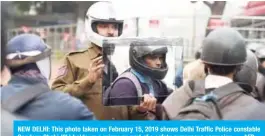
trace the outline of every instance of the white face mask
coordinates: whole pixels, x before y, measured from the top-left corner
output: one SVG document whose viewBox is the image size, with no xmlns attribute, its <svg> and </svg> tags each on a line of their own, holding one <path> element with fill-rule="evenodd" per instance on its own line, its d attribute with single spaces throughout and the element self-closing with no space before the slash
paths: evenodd
<svg viewBox="0 0 265 136">
<path fill-rule="evenodd" d="M 40 71 L 43 76 L 46 76 L 44 77 L 48 80 L 50 79 L 51 71 L 51 61 L 50 57 L 46 57 L 48 58 L 45 58 L 41 60 L 36 62 L 36 64 Z M 16 56 L 20 57 L 20 55 L 31 56 L 35 56 L 41 54 L 41 52 L 36 50 L 34 51 L 21 52 L 8 54 L 6 58 L 8 59 L 12 59 L 16 57 Z"/>
<path fill-rule="evenodd" d="M 37 65 L 42 75 L 45 76 L 48 81 L 50 79 L 51 71 L 51 62 L 50 57 L 48 57 L 44 59 L 36 62 Z"/>
</svg>

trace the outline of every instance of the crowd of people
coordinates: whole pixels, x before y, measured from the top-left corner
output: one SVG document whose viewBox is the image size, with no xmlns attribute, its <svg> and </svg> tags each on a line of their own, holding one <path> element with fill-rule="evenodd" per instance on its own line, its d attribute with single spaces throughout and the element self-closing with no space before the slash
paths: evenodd
<svg viewBox="0 0 265 136">
<path fill-rule="evenodd" d="M 239 32 L 231 28 L 217 28 L 207 35 L 196 53 L 196 59 L 179 70 L 175 83 L 177 89 L 168 88 L 162 80 L 166 74 L 176 74 L 168 72 L 168 66 L 165 60 L 168 51 L 166 46 L 153 46 L 143 42 L 131 42 L 128 54 L 131 67 L 122 73 L 118 73 L 108 56 L 112 54 L 114 48 L 104 52 L 103 40 L 118 37 L 122 34 L 123 26 L 123 20 L 117 20 L 113 5 L 109 2 L 97 2 L 90 7 L 86 14 L 85 26 L 87 38 L 90 42 L 86 50 L 68 53 L 64 59 L 64 63 L 59 69 L 55 80 L 50 87 L 48 83 L 51 73 L 51 49 L 39 36 L 32 34 L 21 34 L 8 41 L 5 40 L 5 20 L 9 18 L 5 8 L 1 8 L 1 77 L 10 72 L 11 78 L 7 85 L 1 87 L 1 96 L 2 110 L 7 114 L 5 120 L 25 119 L 40 120 L 218 120 L 226 120 L 235 119 L 244 120 L 265 119 L 265 90 L 265 45 L 261 43 L 247 43 Z"/>
</svg>

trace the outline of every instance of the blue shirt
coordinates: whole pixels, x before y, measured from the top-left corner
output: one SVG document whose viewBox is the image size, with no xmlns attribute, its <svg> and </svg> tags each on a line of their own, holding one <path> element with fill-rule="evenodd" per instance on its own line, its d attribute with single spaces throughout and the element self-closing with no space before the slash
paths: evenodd
<svg viewBox="0 0 265 136">
<path fill-rule="evenodd" d="M 152 82 L 152 79 L 149 77 L 142 74 L 141 74 L 133 69 L 131 69 L 131 71 L 140 81 L 142 83 L 147 85 L 150 93 L 154 96 L 155 96 L 154 89 Z"/>
</svg>

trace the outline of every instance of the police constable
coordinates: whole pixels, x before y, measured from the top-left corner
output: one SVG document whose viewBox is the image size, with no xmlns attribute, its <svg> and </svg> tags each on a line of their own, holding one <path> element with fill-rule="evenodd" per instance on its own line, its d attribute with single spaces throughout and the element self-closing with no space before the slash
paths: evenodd
<svg viewBox="0 0 265 136">
<path fill-rule="evenodd" d="M 7 44 L 7 64 L 10 69 L 12 76 L 10 80 L 7 85 L 1 88 L 1 96 L 2 108 L 8 111 L 30 119 L 39 120 L 93 120 L 94 118 L 93 113 L 89 111 L 85 105 L 79 100 L 67 94 L 60 92 L 55 92 L 51 91 L 48 85 L 48 81 L 50 77 L 51 71 L 51 61 L 50 63 L 51 48 L 47 45 L 44 42 L 39 36 L 31 34 L 21 34 L 11 39 Z"/>
<path fill-rule="evenodd" d="M 88 39 L 91 43 L 87 49 L 83 51 L 70 53 L 66 56 L 64 66 L 61 67 L 58 76 L 52 84 L 52 88 L 56 90 L 61 90 L 70 94 L 82 100 L 87 106 L 90 109 L 94 112 L 96 117 L 101 120 L 122 119 L 124 114 L 128 114 L 121 111 L 122 107 L 104 107 L 102 100 L 102 86 L 107 86 L 113 81 L 105 81 L 110 78 L 104 78 L 103 85 L 102 80 L 103 74 L 107 74 L 114 73 L 106 77 L 117 77 L 118 75 L 114 66 L 110 66 L 111 62 L 109 60 L 103 63 L 104 60 L 102 59 L 105 54 L 102 52 L 103 40 L 108 38 L 121 36 L 123 28 L 123 20 L 117 20 L 115 10 L 111 2 L 97 2 L 90 7 L 87 12 L 86 17 L 85 24 L 86 34 Z"/>
<path fill-rule="evenodd" d="M 212 119 L 212 117 L 216 117 L 216 119 L 220 119 L 224 118 L 231 113 L 245 107 L 258 104 L 259 102 L 251 96 L 250 96 L 248 91 L 244 90 L 237 84 L 233 81 L 236 74 L 240 69 L 241 65 L 245 63 L 247 55 L 246 51 L 244 38 L 235 30 L 231 28 L 218 28 L 211 32 L 205 39 L 203 43 L 201 59 L 205 66 L 207 75 L 205 80 L 200 80 L 189 82 L 179 89 L 179 91 L 175 91 L 164 101 L 163 105 L 165 113 L 164 118 L 171 119 Z M 198 111 L 209 110 L 209 108 L 198 108 L 195 110 L 191 110 L 189 111 L 188 107 L 190 104 L 205 105 L 193 100 L 200 100 L 200 102 L 207 102 L 204 100 L 215 100 L 215 98 L 219 98 L 223 98 L 217 103 L 222 105 L 221 110 L 214 102 L 212 103 L 215 109 L 207 112 L 206 116 L 200 115 Z M 185 115 L 184 109 L 189 112 Z M 209 115 L 215 113 L 216 116 Z M 196 107 L 190 108 L 192 109 L 197 108 Z M 225 99 L 229 101 L 221 100 Z M 201 97 L 206 96 L 208 97 Z"/>
</svg>

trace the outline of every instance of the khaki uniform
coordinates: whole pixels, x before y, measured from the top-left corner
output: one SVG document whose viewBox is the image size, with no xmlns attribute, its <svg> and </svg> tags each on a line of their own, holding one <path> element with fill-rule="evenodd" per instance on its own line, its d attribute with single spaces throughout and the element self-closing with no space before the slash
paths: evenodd
<svg viewBox="0 0 265 136">
<path fill-rule="evenodd" d="M 102 77 L 94 83 L 90 83 L 87 77 L 88 73 L 88 69 L 93 59 L 101 55 L 101 51 L 97 46 L 92 44 L 87 50 L 76 52 L 69 53 L 66 57 L 64 64 L 64 66 L 60 68 L 58 77 L 55 80 L 52 85 L 52 90 L 58 90 L 69 93 L 74 96 L 82 100 L 87 106 L 95 115 L 97 119 L 102 120 L 110 120 L 114 119 L 119 120 L 136 119 L 140 120 L 143 119 L 147 119 L 147 114 L 141 114 L 136 111 L 134 107 L 123 106 L 107 107 L 103 105 L 102 100 Z"/>
<path fill-rule="evenodd" d="M 204 65 L 200 59 L 193 61 L 189 63 L 184 67 L 183 72 L 183 79 L 184 83 L 191 80 L 201 80 L 205 78 L 206 76 L 204 69 Z"/>
<path fill-rule="evenodd" d="M 174 120 L 174 119 L 178 114 L 180 110 L 184 107 L 187 102 L 192 96 L 192 91 L 188 83 L 185 83 L 178 91 L 174 91 L 171 94 L 162 104 L 164 109 L 162 113 L 159 114 L 162 114 L 164 120 Z M 251 105 L 258 105 L 259 103 L 258 101 L 251 96 L 244 94 L 240 94 L 242 95 L 221 110 L 223 114 L 225 119 L 232 114 L 233 114 L 239 110 L 240 110 L 245 107 L 249 107 Z M 233 97 L 235 96 L 230 95 Z"/>
</svg>

